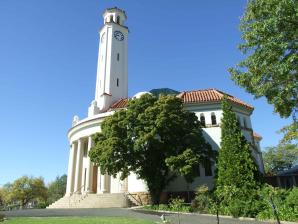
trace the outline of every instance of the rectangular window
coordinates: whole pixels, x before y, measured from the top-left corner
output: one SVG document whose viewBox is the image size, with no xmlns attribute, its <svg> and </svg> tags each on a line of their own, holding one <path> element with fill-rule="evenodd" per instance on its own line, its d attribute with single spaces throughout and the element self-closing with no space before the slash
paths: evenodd
<svg viewBox="0 0 298 224">
<path fill-rule="evenodd" d="M 212 176 L 212 165 L 210 160 L 209 159 L 205 159 L 204 164 L 205 172 L 205 176 Z"/>
<path fill-rule="evenodd" d="M 117 87 L 119 87 L 119 79 L 117 77 Z"/>
<path fill-rule="evenodd" d="M 120 59 L 120 55 L 121 54 L 117 53 L 117 61 L 121 60 Z"/>
</svg>

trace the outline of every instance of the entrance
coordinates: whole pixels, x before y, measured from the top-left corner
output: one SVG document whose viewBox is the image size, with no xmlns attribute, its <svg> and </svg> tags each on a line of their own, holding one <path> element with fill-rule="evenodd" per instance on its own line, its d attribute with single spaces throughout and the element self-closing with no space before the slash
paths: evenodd
<svg viewBox="0 0 298 224">
<path fill-rule="evenodd" d="M 97 166 L 93 166 L 93 172 L 92 187 L 92 192 L 97 193 L 97 180 L 98 172 L 98 168 Z"/>
</svg>

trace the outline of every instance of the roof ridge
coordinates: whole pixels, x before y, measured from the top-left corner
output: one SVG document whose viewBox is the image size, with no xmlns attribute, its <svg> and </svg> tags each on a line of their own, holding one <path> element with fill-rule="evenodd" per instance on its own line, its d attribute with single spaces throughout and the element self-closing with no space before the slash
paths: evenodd
<svg viewBox="0 0 298 224">
<path fill-rule="evenodd" d="M 223 101 L 222 100 L 225 94 L 226 95 L 227 95 L 228 100 L 236 104 L 241 105 L 251 110 L 255 109 L 249 104 L 227 93 L 217 89 L 213 88 L 209 88 L 209 89 L 198 90 L 184 91 L 183 94 L 179 95 L 182 99 L 183 98 L 184 103 L 206 102 L 210 101 L 215 102 Z"/>
<path fill-rule="evenodd" d="M 199 89 L 193 90 L 183 91 L 181 91 L 186 93 L 187 92 L 192 92 L 205 91 L 218 90 L 214 88 L 208 88 L 206 89 Z"/>
<path fill-rule="evenodd" d="M 181 97 L 182 98 L 186 93 L 187 92 L 183 91 L 176 95 L 177 97 Z"/>
</svg>

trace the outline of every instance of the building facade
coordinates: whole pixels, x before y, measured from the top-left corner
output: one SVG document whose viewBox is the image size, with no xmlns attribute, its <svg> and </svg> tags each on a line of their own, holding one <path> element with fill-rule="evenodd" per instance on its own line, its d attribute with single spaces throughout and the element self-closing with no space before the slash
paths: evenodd
<svg viewBox="0 0 298 224">
<path fill-rule="evenodd" d="M 102 175 L 99 168 L 89 160 L 88 153 L 92 146 L 92 135 L 100 131 L 101 122 L 107 117 L 112 115 L 116 111 L 125 108 L 129 100 L 128 95 L 128 30 L 125 24 L 127 18 L 126 14 L 123 10 L 116 8 L 109 8 L 103 14 L 104 24 L 99 33 L 99 42 L 98 63 L 96 85 L 95 97 L 88 109 L 88 116 L 82 120 L 75 116 L 68 134 L 70 144 L 66 198 L 76 194 L 87 194 L 130 193 L 147 192 L 147 187 L 145 182 L 132 173 L 128 178 L 122 182 L 118 176 L 114 177 L 107 175 Z M 186 109 L 195 113 L 203 125 L 204 136 L 211 145 L 214 150 L 219 150 L 221 135 L 220 123 L 222 115 L 221 103 L 224 93 L 215 89 L 205 89 L 207 90 L 186 91 L 176 95 L 183 100 Z M 250 142 L 252 153 L 261 171 L 263 172 L 263 165 L 259 142 L 262 138 L 254 133 L 250 117 L 253 111 L 253 107 L 232 96 L 228 95 L 228 99 L 232 104 L 245 138 Z M 213 185 L 214 166 L 210 164 L 202 167 L 198 171 L 198 176 L 190 186 L 190 190 L 194 190 L 201 184 Z M 167 187 L 166 191 L 173 192 L 180 192 L 185 191 L 188 187 L 183 178 L 177 178 Z M 147 92 L 143 92 L 135 95 L 134 97 L 139 97 Z"/>
</svg>

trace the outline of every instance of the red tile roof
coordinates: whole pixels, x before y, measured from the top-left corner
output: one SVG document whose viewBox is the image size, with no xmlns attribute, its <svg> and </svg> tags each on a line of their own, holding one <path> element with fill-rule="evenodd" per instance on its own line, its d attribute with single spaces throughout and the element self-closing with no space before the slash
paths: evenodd
<svg viewBox="0 0 298 224">
<path fill-rule="evenodd" d="M 182 99 L 184 103 L 195 103 L 214 102 L 219 102 L 223 99 L 224 95 L 227 95 L 229 101 L 238 105 L 243 106 L 248 109 L 252 110 L 254 109 L 253 106 L 250 105 L 230 95 L 216 89 L 207 89 L 205 90 L 185 91 L 180 93 L 178 96 L 178 97 Z"/>
<path fill-rule="evenodd" d="M 262 136 L 261 136 L 255 132 L 253 132 L 253 136 L 256 140 L 257 139 L 261 140 L 262 138 Z"/>
<path fill-rule="evenodd" d="M 126 99 L 121 99 L 114 103 L 110 108 L 111 109 L 118 109 L 125 108 L 127 106 L 128 102 L 128 98 L 124 98 Z"/>
<path fill-rule="evenodd" d="M 197 103 L 220 102 L 225 94 L 226 95 L 227 95 L 229 100 L 233 103 L 244 107 L 248 109 L 253 110 L 253 106 L 250 105 L 230 95 L 218 90 L 214 89 L 205 89 L 207 90 L 202 90 L 186 91 L 182 92 L 176 96 L 182 99 L 183 103 L 187 104 L 188 103 Z M 124 108 L 127 106 L 128 102 L 129 99 L 125 98 L 127 99 L 121 99 L 113 104 L 110 108 L 111 109 L 117 109 Z"/>
</svg>

